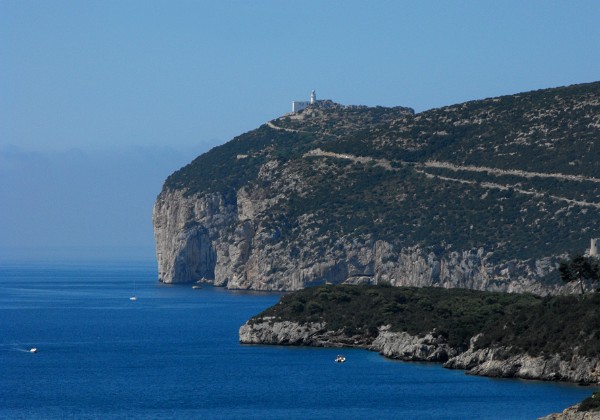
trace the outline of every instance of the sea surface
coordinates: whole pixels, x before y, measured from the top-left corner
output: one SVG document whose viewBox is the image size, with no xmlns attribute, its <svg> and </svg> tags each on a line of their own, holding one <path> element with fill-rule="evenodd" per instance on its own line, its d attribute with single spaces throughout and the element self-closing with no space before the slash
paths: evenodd
<svg viewBox="0 0 600 420">
<path fill-rule="evenodd" d="M 238 328 L 251 316 L 276 303 L 281 295 L 272 293 L 233 292 L 207 286 L 197 291 L 188 286 L 159 285 L 154 262 L 141 263 L 51 264 L 0 264 L 0 419 L 100 418 L 313 419 L 327 418 L 360 419 L 531 419 L 564 409 L 590 395 L 594 389 L 564 384 L 467 376 L 463 371 L 447 370 L 436 364 L 390 361 L 375 353 L 362 350 L 243 345 L 238 343 Z M 334 357 L 342 352 L 348 360 L 343 364 L 334 363 Z M 132 293 L 138 297 L 137 302 L 129 299 Z M 35 354 L 28 351 L 33 347 L 40 349 Z"/>
</svg>

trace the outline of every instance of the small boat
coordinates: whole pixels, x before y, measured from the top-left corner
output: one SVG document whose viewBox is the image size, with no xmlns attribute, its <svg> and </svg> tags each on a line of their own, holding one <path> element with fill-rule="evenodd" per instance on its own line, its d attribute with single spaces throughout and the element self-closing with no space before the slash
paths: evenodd
<svg viewBox="0 0 600 420">
<path fill-rule="evenodd" d="M 128 299 L 131 301 L 137 301 L 137 297 L 135 293 L 136 293 L 136 281 L 134 278 L 134 294 Z"/>
<path fill-rule="evenodd" d="M 35 348 L 32 348 L 28 351 L 31 353 L 37 353 L 38 349 L 34 347 Z"/>
<path fill-rule="evenodd" d="M 136 293 L 137 289 L 136 284 L 136 279 L 134 278 L 133 292 L 134 292 L 132 296 L 128 299 L 131 301 L 137 301 L 137 297 Z"/>
<path fill-rule="evenodd" d="M 335 359 L 335 362 L 338 363 L 344 363 L 346 360 L 345 356 L 341 355 L 337 355 Z"/>
<path fill-rule="evenodd" d="M 192 289 L 200 289 L 203 288 L 199 285 L 194 285 L 193 284 Z"/>
</svg>

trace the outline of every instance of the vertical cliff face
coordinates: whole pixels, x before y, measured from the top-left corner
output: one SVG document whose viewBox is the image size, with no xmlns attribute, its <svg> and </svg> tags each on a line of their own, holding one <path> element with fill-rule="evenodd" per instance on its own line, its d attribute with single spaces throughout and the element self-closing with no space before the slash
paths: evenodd
<svg viewBox="0 0 600 420">
<path fill-rule="evenodd" d="M 236 219 L 236 212 L 235 203 L 228 203 L 225 197 L 218 193 L 201 196 L 185 196 L 181 190 L 163 191 L 158 197 L 153 210 L 153 220 L 158 266 L 159 280 L 166 283 L 183 283 L 197 281 L 201 279 L 213 281 L 219 271 L 217 251 L 222 252 L 221 240 L 222 234 Z"/>
<path fill-rule="evenodd" d="M 498 264 L 491 261 L 492 253 L 486 253 L 483 248 L 464 251 L 445 250 L 437 254 L 418 246 L 402 247 L 366 236 L 359 238 L 339 237 L 327 252 L 322 252 L 319 239 L 308 233 L 310 229 L 299 226 L 300 235 L 285 242 L 280 236 L 278 228 L 265 225 L 265 214 L 269 214 L 273 202 L 266 191 L 255 190 L 251 193 L 242 187 L 235 195 L 229 198 L 219 193 L 186 196 L 181 190 L 163 191 L 156 201 L 153 213 L 159 276 L 159 280 L 166 283 L 188 283 L 202 280 L 232 289 L 277 290 L 297 290 L 313 284 L 331 283 L 374 284 L 385 282 L 397 286 L 429 286 L 515 292 L 530 292 L 538 294 L 557 293 L 566 290 L 563 286 L 542 281 L 558 264 L 558 258 L 549 257 L 537 260 L 511 261 Z"/>
</svg>

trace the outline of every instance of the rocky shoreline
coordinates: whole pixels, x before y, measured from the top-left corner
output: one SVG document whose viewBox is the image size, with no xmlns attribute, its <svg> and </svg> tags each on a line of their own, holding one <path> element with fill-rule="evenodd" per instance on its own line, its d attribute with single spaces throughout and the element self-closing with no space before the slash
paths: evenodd
<svg viewBox="0 0 600 420">
<path fill-rule="evenodd" d="M 575 405 L 567 408 L 560 413 L 554 413 L 544 417 L 543 417 L 538 420 L 600 420 L 600 412 L 582 412 L 578 410 L 580 403 Z"/>
<path fill-rule="evenodd" d="M 244 344 L 260 344 L 329 347 L 353 347 L 376 351 L 388 358 L 407 361 L 422 361 L 443 363 L 443 367 L 451 369 L 463 369 L 468 374 L 491 377 L 514 378 L 550 381 L 561 381 L 577 383 L 584 385 L 600 385 L 600 359 L 575 356 L 568 361 L 557 355 L 547 358 L 535 357 L 524 354 L 511 354 L 510 348 L 497 348 L 475 349 L 474 344 L 476 337 L 471 338 L 469 348 L 465 350 L 449 346 L 444 338 L 432 332 L 422 337 L 413 336 L 405 332 L 393 332 L 386 326 L 380 328 L 376 338 L 360 335 L 349 337 L 340 330 L 336 331 L 328 330 L 325 323 L 313 323 L 301 324 L 296 322 L 279 320 L 274 317 L 265 317 L 247 321 L 239 330 L 239 341 Z M 578 404 L 567 408 L 561 413 L 555 413 L 542 418 L 545 420 L 600 420 L 600 412 L 579 412 Z"/>
<path fill-rule="evenodd" d="M 474 342 L 476 337 L 472 338 L 468 349 L 455 348 L 448 345 L 443 337 L 432 332 L 421 337 L 414 336 L 404 332 L 393 332 L 386 326 L 379 328 L 377 338 L 363 335 L 346 336 L 342 330 L 335 331 L 327 330 L 325 323 L 315 323 L 301 324 L 296 322 L 279 320 L 272 317 L 264 317 L 246 322 L 239 330 L 240 343 L 251 344 L 293 345 L 323 347 L 356 347 L 378 352 L 386 357 L 406 361 L 422 361 L 443 363 L 444 368 L 455 369 L 464 369 L 466 373 L 481 376 L 570 382 L 585 385 L 600 385 L 600 359 L 575 356 L 567 360 L 557 354 L 550 357 L 535 357 L 523 353 L 515 354 L 511 353 L 510 348 L 493 348 L 475 349 Z"/>
</svg>

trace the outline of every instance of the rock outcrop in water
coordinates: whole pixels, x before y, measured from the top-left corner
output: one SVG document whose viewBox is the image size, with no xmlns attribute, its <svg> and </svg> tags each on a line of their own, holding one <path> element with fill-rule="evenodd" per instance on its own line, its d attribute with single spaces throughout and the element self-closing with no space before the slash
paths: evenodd
<svg viewBox="0 0 600 420">
<path fill-rule="evenodd" d="M 160 281 L 173 284 L 203 280 L 232 289 L 293 290 L 327 282 L 456 287 L 513 292 L 559 293 L 567 289 L 558 281 L 555 269 L 562 254 L 585 249 L 590 237 L 600 236 L 600 103 L 600 82 L 466 103 L 416 114 L 407 108 L 347 107 L 329 102 L 318 103 L 297 114 L 281 117 L 208 152 L 168 178 L 154 206 L 153 217 Z"/>
</svg>

